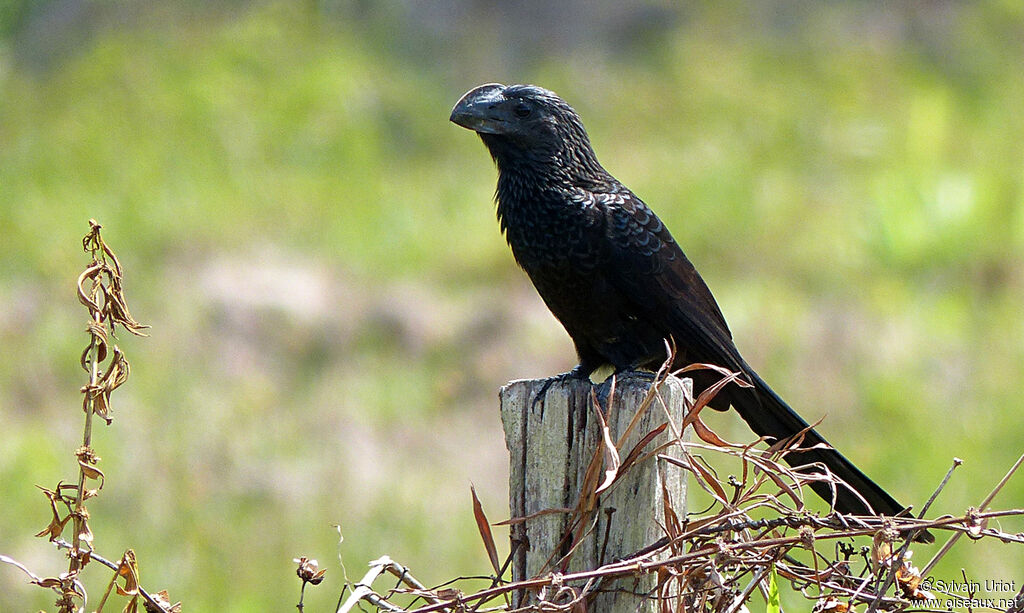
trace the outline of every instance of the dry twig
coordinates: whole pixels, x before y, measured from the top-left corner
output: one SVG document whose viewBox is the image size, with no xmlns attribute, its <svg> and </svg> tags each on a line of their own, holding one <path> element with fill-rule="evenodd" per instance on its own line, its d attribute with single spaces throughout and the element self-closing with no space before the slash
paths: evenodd
<svg viewBox="0 0 1024 613">
<path fill-rule="evenodd" d="M 394 562 L 386 558 L 377 560 L 338 613 L 346 613 L 362 597 L 384 610 L 414 613 L 509 610 L 508 605 L 490 609 L 482 607 L 521 589 L 536 595 L 531 604 L 515 611 L 576 613 L 586 599 L 613 578 L 648 575 L 657 577 L 656 588 L 647 595 L 660 611 L 701 611 L 712 613 L 741 611 L 758 587 L 766 594 L 765 581 L 773 573 L 815 603 L 815 613 L 846 613 L 863 604 L 870 610 L 903 611 L 922 605 L 932 595 L 921 588 L 922 573 L 908 563 L 912 536 L 923 530 L 944 531 L 1014 543 L 1024 543 L 1024 534 L 1010 534 L 985 527 L 990 518 L 1024 516 L 1024 509 L 984 511 L 992 495 L 979 508 L 926 520 L 924 516 L 949 479 L 952 467 L 917 517 L 854 516 L 835 513 L 820 516 L 806 510 L 802 495 L 812 481 L 826 479 L 834 489 L 847 486 L 833 475 L 822 476 L 817 466 L 791 468 L 780 463 L 789 450 L 783 443 L 762 451 L 724 441 L 700 420 L 700 411 L 712 396 L 703 393 L 694 401 L 681 425 L 668 421 L 658 428 L 675 433 L 673 444 L 682 448 L 683 461 L 664 455 L 665 445 L 652 451 L 632 450 L 621 463 L 607 448 L 619 448 L 609 438 L 591 465 L 574 509 L 548 509 L 526 518 L 514 518 L 497 524 L 513 525 L 552 513 L 570 514 L 564 542 L 570 544 L 569 553 L 560 560 L 553 555 L 547 573 L 521 581 L 501 582 L 500 575 L 489 588 L 467 593 L 457 590 L 396 589 L 383 596 L 374 593 L 368 584 Z M 630 556 L 583 572 L 561 573 L 550 570 L 564 568 L 587 524 L 594 497 L 615 486 L 620 475 L 636 463 L 662 459 L 685 472 L 716 501 L 706 512 L 688 515 L 667 505 L 663 512 L 665 536 Z M 741 477 L 720 478 L 704 458 L 705 454 L 725 455 L 742 464 Z M 429 603 L 415 608 L 395 604 L 390 597 L 402 594 L 428 598 Z M 874 540 L 870 555 L 857 556 L 853 542 L 858 538 Z M 687 442 L 680 435 L 685 426 L 693 427 L 700 442 Z M 645 411 L 659 397 L 655 389 L 636 411 Z M 736 374 L 716 369 L 722 376 L 721 387 L 736 380 Z M 485 535 L 484 540 L 493 567 L 497 561 Z M 830 557 L 823 543 L 837 543 Z M 995 491 L 1013 474 L 1016 464 Z M 700 364 L 692 368 L 715 368 Z"/>
</svg>

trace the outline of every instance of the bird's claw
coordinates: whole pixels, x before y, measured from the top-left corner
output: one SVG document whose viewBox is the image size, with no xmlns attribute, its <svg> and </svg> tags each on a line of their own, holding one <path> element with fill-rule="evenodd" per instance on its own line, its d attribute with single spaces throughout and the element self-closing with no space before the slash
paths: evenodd
<svg viewBox="0 0 1024 613">
<path fill-rule="evenodd" d="M 581 364 L 566 372 L 545 379 L 540 389 L 536 394 L 531 404 L 531 408 L 535 409 L 537 405 L 546 394 L 551 385 L 572 379 L 585 379 L 589 378 L 589 372 Z"/>
</svg>

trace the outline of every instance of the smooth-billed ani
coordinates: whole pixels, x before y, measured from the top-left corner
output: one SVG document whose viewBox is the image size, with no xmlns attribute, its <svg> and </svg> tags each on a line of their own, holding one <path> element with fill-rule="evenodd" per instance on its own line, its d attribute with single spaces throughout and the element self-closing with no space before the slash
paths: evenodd
<svg viewBox="0 0 1024 613">
<path fill-rule="evenodd" d="M 607 362 L 620 372 L 643 368 L 656 369 L 664 360 L 666 339 L 671 338 L 677 348 L 674 367 L 695 363 L 715 364 L 743 374 L 753 387 L 726 386 L 710 405 L 721 411 L 733 406 L 757 434 L 779 440 L 809 429 L 808 423 L 792 409 L 746 363 L 734 345 L 729 328 L 709 289 L 660 219 L 642 201 L 600 166 L 577 112 L 555 94 L 537 86 L 486 84 L 469 91 L 455 104 L 450 120 L 479 134 L 499 169 L 496 195 L 498 220 L 518 264 L 526 271 L 545 303 L 565 328 L 575 344 L 580 364 L 561 377 L 585 377 Z M 817 448 L 785 456 L 796 466 L 819 461 L 856 491 L 836 488 L 836 508 L 839 512 L 896 515 L 905 508 L 824 441 L 814 430 L 807 431 L 800 446 Z M 699 390 L 712 383 L 712 371 L 692 372 Z M 833 491 L 827 483 L 817 482 L 812 487 L 828 501 Z M 931 536 L 924 532 L 917 538 L 927 541 Z"/>
</svg>

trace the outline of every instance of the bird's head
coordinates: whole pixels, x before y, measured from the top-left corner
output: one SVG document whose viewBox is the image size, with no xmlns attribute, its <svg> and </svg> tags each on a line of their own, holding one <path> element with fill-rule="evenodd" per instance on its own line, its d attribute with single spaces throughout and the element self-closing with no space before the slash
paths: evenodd
<svg viewBox="0 0 1024 613">
<path fill-rule="evenodd" d="M 577 113 L 563 100 L 551 91 L 532 85 L 506 85 L 491 83 L 474 88 L 462 96 L 453 109 L 450 118 L 452 122 L 478 133 L 501 168 L 521 162 L 542 166 L 570 167 L 582 172 L 602 172 L 591 147 L 587 133 Z"/>
</svg>

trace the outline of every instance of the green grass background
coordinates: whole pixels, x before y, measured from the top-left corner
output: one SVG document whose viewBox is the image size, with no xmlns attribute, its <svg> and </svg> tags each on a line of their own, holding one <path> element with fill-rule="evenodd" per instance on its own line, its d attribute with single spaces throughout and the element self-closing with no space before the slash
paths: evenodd
<svg viewBox="0 0 1024 613">
<path fill-rule="evenodd" d="M 232 2 L 211 7 L 199 4 L 5 2 L 0 11 L 0 550 L 47 576 L 67 568 L 64 558 L 32 535 L 48 523 L 47 502 L 34 486 L 71 480 L 81 431 L 79 355 L 85 343 L 85 313 L 74 296 L 74 281 L 86 262 L 79 240 L 95 217 L 126 268 L 126 292 L 136 318 L 153 326 L 149 339 L 121 338 L 133 376 L 114 396 L 115 423 L 95 435 L 107 487 L 89 506 L 98 551 L 111 558 L 133 547 L 147 589 L 166 588 L 191 611 L 287 610 L 298 600 L 292 557 L 308 555 L 328 568 L 327 581 L 307 594 L 308 610 L 331 610 L 340 588 L 336 523 L 350 580 L 362 575 L 367 561 L 388 553 L 430 584 L 489 569 L 472 517 L 468 483 L 474 482 L 492 521 L 507 515 L 505 454 L 495 392 L 508 379 L 547 376 L 574 365 L 569 341 L 512 262 L 493 215 L 494 168 L 477 137 L 447 122 L 449 109 L 463 91 L 486 81 L 538 83 L 559 92 L 581 112 L 603 164 L 659 212 L 715 292 L 742 351 L 780 393 L 812 420 L 826 414 L 824 433 L 904 501 L 921 506 L 956 455 L 965 460 L 934 509 L 957 514 L 979 501 L 1023 450 L 1024 272 L 1024 10 L 1016 3 L 828 3 L 660 6 L 654 19 L 605 38 L 519 38 L 508 14 L 481 3 L 422 22 L 409 4 Z M 1021 546 L 963 542 L 934 573 L 936 578 L 1014 579 L 1024 565 Z M 0 611 L 49 607 L 53 599 L 5 565 L 0 568 Z M 722 415 L 713 424 L 733 441 L 751 438 L 736 416 Z M 86 7 L 61 29 L 39 16 L 64 5 Z M 1016 478 L 995 506 L 1024 507 L 1024 477 Z M 94 607 L 108 577 L 92 566 L 86 576 Z M 923 566 L 935 548 L 921 548 L 913 559 Z M 782 603 L 799 604 L 784 584 Z"/>
</svg>

